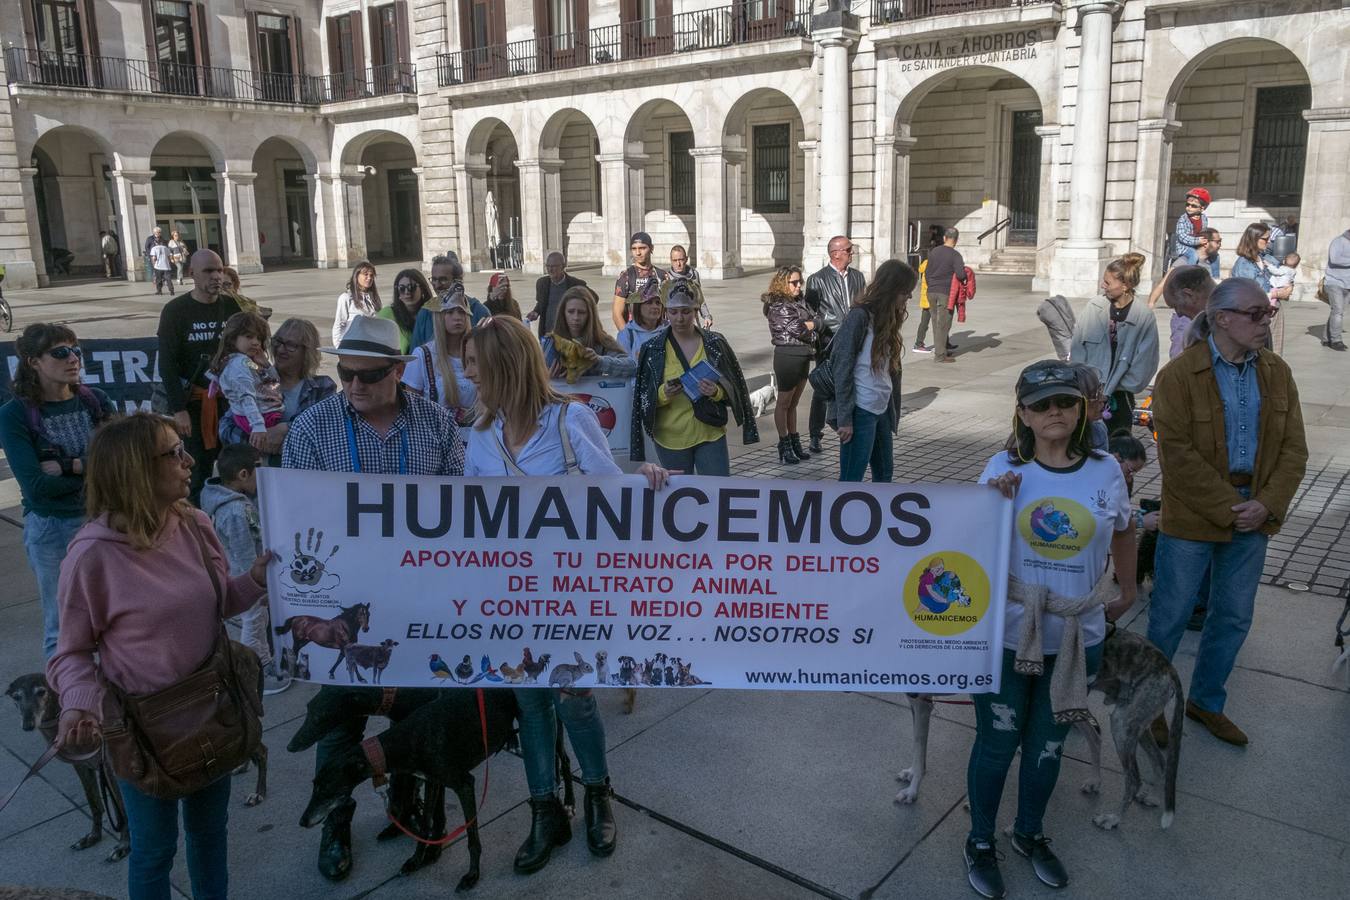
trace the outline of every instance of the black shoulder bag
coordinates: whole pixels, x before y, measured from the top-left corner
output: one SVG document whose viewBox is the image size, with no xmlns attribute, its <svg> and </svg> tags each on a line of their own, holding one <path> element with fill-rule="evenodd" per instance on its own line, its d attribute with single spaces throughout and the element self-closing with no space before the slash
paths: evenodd
<svg viewBox="0 0 1350 900">
<path fill-rule="evenodd" d="M 692 404 L 695 418 L 702 423 L 717 428 L 724 428 L 728 425 L 729 419 L 726 400 L 716 401 L 710 397 L 700 395 Z M 678 342 L 673 336 L 668 337 L 668 342 L 674 351 L 685 372 L 689 372 L 691 367 Z"/>
</svg>

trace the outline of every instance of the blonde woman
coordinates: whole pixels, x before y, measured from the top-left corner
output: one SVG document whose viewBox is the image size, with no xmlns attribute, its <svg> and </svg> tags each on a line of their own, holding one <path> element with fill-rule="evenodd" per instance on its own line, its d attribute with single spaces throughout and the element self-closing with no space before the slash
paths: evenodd
<svg viewBox="0 0 1350 900">
<path fill-rule="evenodd" d="M 1135 304 L 1136 294 L 1145 257 L 1137 253 L 1127 253 L 1107 263 L 1100 285 L 1101 296 L 1091 299 L 1077 320 L 1072 340 L 1070 359 L 1094 367 L 1102 379 L 1105 396 L 1109 398 L 1108 428 L 1111 434 L 1129 433 L 1132 427 L 1136 394 L 1149 386 L 1159 368 L 1160 350 L 1156 319 L 1146 302 Z"/>
<path fill-rule="evenodd" d="M 362 261 L 357 263 L 343 293 L 338 297 L 335 317 L 331 332 L 333 346 L 338 346 L 352 320 L 357 316 L 376 316 L 381 309 L 382 305 L 376 283 L 376 268 L 368 261 Z"/>
<path fill-rule="evenodd" d="M 637 363 L 603 328 L 598 311 L 598 298 L 587 286 L 576 286 L 565 293 L 551 333 L 545 336 L 541 341 L 545 361 L 552 377 L 563 377 L 568 368 L 564 361 L 569 355 L 562 350 L 570 344 L 577 345 L 582 358 L 591 365 L 578 374 L 618 377 L 628 377 L 636 373 Z"/>
<path fill-rule="evenodd" d="M 464 373 L 463 356 L 472 328 L 472 315 L 468 299 L 462 288 L 445 293 L 434 307 L 435 339 L 413 350 L 413 359 L 405 369 L 402 380 L 406 387 L 446 407 L 461 425 L 471 423 L 477 396 L 477 389 Z"/>
<path fill-rule="evenodd" d="M 471 477 L 499 476 L 620 475 L 594 412 L 587 406 L 553 390 L 538 343 L 525 324 L 510 317 L 492 317 L 473 331 L 464 352 L 464 373 L 478 388 L 478 418 L 468 437 L 464 475 Z M 571 828 L 557 794 L 555 751 L 556 719 L 561 718 L 571 741 L 585 788 L 585 816 L 588 848 L 596 856 L 608 856 L 614 851 L 617 833 L 611 808 L 604 727 L 590 690 L 516 689 L 520 711 L 520 740 L 530 794 L 531 832 L 515 857 L 515 871 L 525 874 L 540 870 L 548 862 L 552 849 L 570 841 Z M 648 463 L 639 469 L 653 489 L 661 489 L 670 473 Z"/>
<path fill-rule="evenodd" d="M 171 420 L 146 412 L 105 423 L 91 438 L 85 482 L 89 522 L 75 535 L 62 568 L 59 597 L 61 613 L 58 647 L 47 668 L 48 681 L 61 700 L 58 742 L 77 753 L 98 747 L 105 680 L 131 696 L 160 691 L 192 674 L 212 650 L 217 636 L 220 604 L 226 616 L 242 614 L 262 598 L 270 553 L 265 551 L 246 573 L 230 578 L 225 554 L 207 516 L 187 503 L 193 462 Z M 189 874 L 195 898 L 228 897 L 227 828 L 230 779 L 228 774 L 193 794 L 174 800 L 156 799 L 121 780 L 132 846 L 128 872 L 129 894 L 133 900 L 168 898 L 181 804 Z M 223 605 L 217 596 L 215 582 L 223 586 Z M 207 572 L 203 555 L 215 572 Z"/>
</svg>

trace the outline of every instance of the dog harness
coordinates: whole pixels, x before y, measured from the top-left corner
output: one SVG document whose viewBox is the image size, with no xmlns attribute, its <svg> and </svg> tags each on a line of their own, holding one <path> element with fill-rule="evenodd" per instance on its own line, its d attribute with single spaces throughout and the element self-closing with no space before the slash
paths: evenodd
<svg viewBox="0 0 1350 900">
<path fill-rule="evenodd" d="M 372 715 L 381 716 L 387 716 L 392 709 L 396 698 L 397 688 L 389 687 L 384 687 L 382 690 L 382 696 L 380 704 Z"/>
</svg>

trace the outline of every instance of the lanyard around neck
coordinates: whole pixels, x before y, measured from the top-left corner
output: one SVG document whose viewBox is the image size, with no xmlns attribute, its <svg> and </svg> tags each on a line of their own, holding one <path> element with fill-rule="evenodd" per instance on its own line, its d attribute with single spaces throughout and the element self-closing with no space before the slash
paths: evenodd
<svg viewBox="0 0 1350 900">
<path fill-rule="evenodd" d="M 350 459 L 353 471 L 357 473 L 363 472 L 361 465 L 353 420 L 351 416 L 346 416 L 345 421 Z M 400 457 L 398 474 L 406 476 L 409 454 L 409 444 L 406 429 L 400 431 Z"/>
</svg>

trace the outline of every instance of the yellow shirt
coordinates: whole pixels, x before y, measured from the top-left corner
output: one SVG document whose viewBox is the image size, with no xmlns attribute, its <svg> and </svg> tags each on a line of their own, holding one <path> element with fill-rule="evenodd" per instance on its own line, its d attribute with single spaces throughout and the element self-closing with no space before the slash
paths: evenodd
<svg viewBox="0 0 1350 900">
<path fill-rule="evenodd" d="M 925 273 L 928 265 L 928 259 L 923 259 L 920 264 L 918 270 L 920 290 L 921 291 L 920 306 L 921 309 L 930 309 Z"/>
<path fill-rule="evenodd" d="M 692 403 L 683 391 L 672 397 L 667 397 L 663 383 L 682 377 L 685 371 L 678 357 L 667 345 L 663 382 L 657 391 L 658 408 L 655 417 L 655 442 L 662 446 L 674 450 L 682 450 L 704 443 L 718 440 L 724 436 L 726 430 L 705 424 L 695 417 Z M 690 369 L 706 358 L 701 340 L 697 352 L 689 361 Z M 719 386 L 718 398 L 723 394 Z"/>
</svg>

